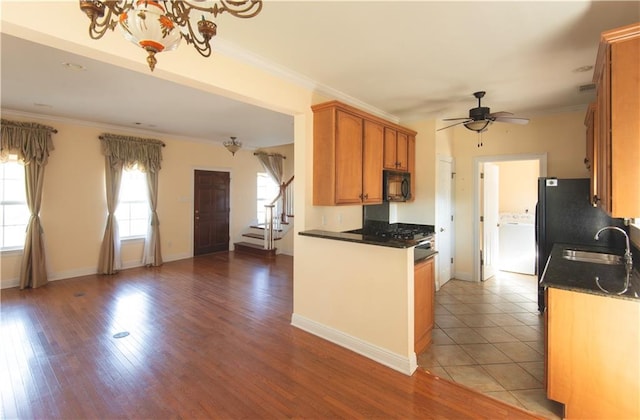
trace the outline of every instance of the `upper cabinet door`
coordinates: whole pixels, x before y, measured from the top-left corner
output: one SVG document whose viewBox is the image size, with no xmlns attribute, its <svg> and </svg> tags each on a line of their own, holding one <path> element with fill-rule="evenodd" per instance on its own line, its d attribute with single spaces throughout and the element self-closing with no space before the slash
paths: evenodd
<svg viewBox="0 0 640 420">
<path fill-rule="evenodd" d="M 358 204 L 362 202 L 362 152 L 363 120 L 362 118 L 346 112 L 338 110 L 336 116 L 335 167 L 336 193 L 335 200 L 336 204 Z"/>
<path fill-rule="evenodd" d="M 363 166 L 362 182 L 363 204 L 369 204 L 382 203 L 383 199 L 382 173 L 383 167 L 383 153 L 384 131 L 383 125 L 372 121 L 364 120 Z"/>
<path fill-rule="evenodd" d="M 396 150 L 397 136 L 397 131 L 391 128 L 385 127 L 384 132 L 384 160 L 383 165 L 384 169 L 397 170 Z"/>
<path fill-rule="evenodd" d="M 405 172 L 409 170 L 408 159 L 409 136 L 405 133 L 385 126 L 384 133 L 384 161 L 383 165 L 385 169 Z"/>
<path fill-rule="evenodd" d="M 592 183 L 594 190 L 593 200 L 612 217 L 621 218 L 631 218 L 640 217 L 640 129 L 640 79 L 639 75 L 640 51 L 640 22 L 608 31 L 602 33 L 593 79 L 597 86 L 595 111 L 593 117 L 593 133 L 594 148 Z"/>
<path fill-rule="evenodd" d="M 396 152 L 397 170 L 404 171 L 409 171 L 408 162 L 408 136 L 406 133 L 398 132 L 397 135 L 396 148 Z"/>
</svg>

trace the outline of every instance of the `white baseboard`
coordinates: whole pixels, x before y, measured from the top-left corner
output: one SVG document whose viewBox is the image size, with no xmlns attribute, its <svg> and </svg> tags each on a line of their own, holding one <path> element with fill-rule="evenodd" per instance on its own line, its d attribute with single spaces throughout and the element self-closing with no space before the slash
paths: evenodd
<svg viewBox="0 0 640 420">
<path fill-rule="evenodd" d="M 166 262 L 170 262 L 184 259 L 193 258 L 193 255 L 189 253 L 181 253 L 179 254 L 173 254 L 165 256 L 163 256 L 163 261 Z"/>
<path fill-rule="evenodd" d="M 47 273 L 47 277 L 49 281 L 54 281 L 71 278 L 85 276 L 89 275 L 96 274 L 97 270 L 97 263 L 95 267 L 89 267 L 70 270 L 65 271 L 61 272 Z"/>
<path fill-rule="evenodd" d="M 473 277 L 471 273 L 463 272 L 455 272 L 453 278 L 459 280 L 469 281 L 473 281 Z"/>
<path fill-rule="evenodd" d="M 96 274 L 97 272 L 97 266 L 95 267 L 88 267 L 58 272 L 48 272 L 47 275 L 48 281 L 54 281 L 79 277 Z M 0 283 L 0 289 L 19 287 L 20 283 L 19 277 L 3 280 Z M 163 257 L 163 262 L 170 262 L 193 257 L 186 253 L 184 254 L 175 254 Z M 139 261 L 130 261 L 122 263 L 122 270 L 138 267 L 142 267 L 144 265 Z"/>
<path fill-rule="evenodd" d="M 385 349 L 344 333 L 343 332 L 319 323 L 294 313 L 292 316 L 291 324 L 296 327 L 353 351 L 377 362 L 409 376 L 411 376 L 417 368 L 417 359 L 414 352 L 411 357 L 405 357 L 391 352 Z"/>
<path fill-rule="evenodd" d="M 0 289 L 5 289 L 19 287 L 20 283 L 19 278 L 16 278 L 12 279 L 3 279 L 0 284 Z"/>
</svg>

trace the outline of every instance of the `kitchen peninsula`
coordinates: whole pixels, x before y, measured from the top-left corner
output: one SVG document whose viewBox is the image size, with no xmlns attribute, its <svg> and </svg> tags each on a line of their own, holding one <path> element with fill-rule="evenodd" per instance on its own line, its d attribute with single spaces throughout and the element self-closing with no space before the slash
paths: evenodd
<svg viewBox="0 0 640 420">
<path fill-rule="evenodd" d="M 299 232 L 299 239 L 312 251 L 300 257 L 308 260 L 299 265 L 305 273 L 297 273 L 309 280 L 295 290 L 293 325 L 345 347 L 408 375 L 412 374 L 417 367 L 415 347 L 416 341 L 414 330 L 416 308 L 414 302 L 415 281 L 414 270 L 416 257 L 422 260 L 433 260 L 436 250 L 420 249 L 415 253 L 417 242 L 376 239 L 364 234 L 311 230 Z M 299 312 L 298 307 L 305 308 L 305 312 Z"/>
</svg>

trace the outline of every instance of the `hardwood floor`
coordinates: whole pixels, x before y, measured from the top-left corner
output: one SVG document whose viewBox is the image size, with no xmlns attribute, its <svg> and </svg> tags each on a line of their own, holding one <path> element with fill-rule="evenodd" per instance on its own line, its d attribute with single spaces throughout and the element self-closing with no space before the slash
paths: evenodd
<svg viewBox="0 0 640 420">
<path fill-rule="evenodd" d="M 129 269 L 114 276 L 90 276 L 53 282 L 42 288 L 33 290 L 6 289 L 1 291 L 0 358 L 1 418 L 361 418 L 538 418 L 532 414 L 418 370 L 411 378 L 291 326 L 293 258 L 281 255 L 270 262 L 245 255 L 223 252 L 165 264 L 161 267 Z M 121 339 L 113 335 L 129 332 Z"/>
</svg>

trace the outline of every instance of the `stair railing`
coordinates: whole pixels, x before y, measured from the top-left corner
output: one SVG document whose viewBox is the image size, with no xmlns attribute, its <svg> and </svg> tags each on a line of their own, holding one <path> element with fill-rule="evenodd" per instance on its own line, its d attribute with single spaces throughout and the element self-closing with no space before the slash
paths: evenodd
<svg viewBox="0 0 640 420">
<path fill-rule="evenodd" d="M 286 182 L 282 183 L 277 197 L 269 204 L 265 205 L 265 224 L 264 245 L 264 249 L 270 250 L 274 248 L 274 229 L 279 229 L 282 223 L 289 223 L 289 216 L 293 216 L 293 185 L 294 175 Z M 274 215 L 274 209 L 277 216 L 276 218 Z"/>
</svg>

